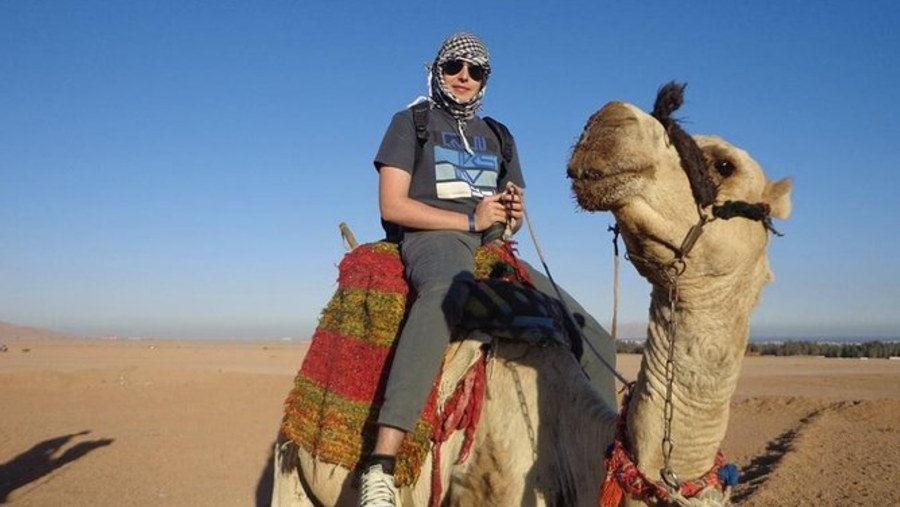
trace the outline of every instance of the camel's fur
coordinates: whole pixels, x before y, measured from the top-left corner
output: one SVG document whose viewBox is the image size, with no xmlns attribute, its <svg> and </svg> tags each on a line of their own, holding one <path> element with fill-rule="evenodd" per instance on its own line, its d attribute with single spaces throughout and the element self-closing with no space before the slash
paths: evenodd
<svg viewBox="0 0 900 507">
<path fill-rule="evenodd" d="M 572 355 L 560 345 L 541 348 L 504 342 L 494 349 L 488 368 L 487 398 L 470 460 L 460 466 L 451 463 L 462 441 L 458 434 L 445 445 L 442 464 L 444 492 L 450 505 L 544 506 L 595 506 L 604 474 L 604 453 L 613 439 L 616 414 L 590 387 Z M 630 254 L 650 261 L 634 264 L 652 284 L 649 336 L 629 411 L 628 438 L 642 472 L 657 479 L 662 462 L 664 371 L 669 340 L 665 323 L 670 316 L 669 281 L 652 267 L 652 263 L 669 261 L 698 216 L 688 181 L 660 123 L 636 107 L 623 103 L 611 103 L 591 117 L 572 155 L 568 170 L 578 202 L 586 209 L 613 211 Z M 682 480 L 696 477 L 709 470 L 726 429 L 730 397 L 734 390 L 749 332 L 749 316 L 765 283 L 772 279 L 766 254 L 768 233 L 760 223 L 741 218 L 711 221 L 686 260 L 686 268 L 678 283 L 679 297 L 676 320 L 673 441 L 672 467 Z M 786 218 L 790 212 L 790 181 L 769 182 L 747 153 L 718 138 L 697 136 L 696 141 L 710 160 L 726 158 L 737 168 L 731 176 L 712 175 L 718 187 L 718 201 L 735 200 L 770 203 L 773 217 Z M 310 500 L 288 501 L 279 495 L 310 492 L 324 505 L 352 505 L 356 498 L 349 471 L 314 461 L 301 450 L 299 461 L 307 488 L 299 486 L 294 448 L 280 458 L 288 460 L 285 471 L 276 470 L 276 505 L 315 505 Z M 412 490 L 403 493 L 403 506 L 427 504 L 429 489 L 427 469 Z"/>
</svg>

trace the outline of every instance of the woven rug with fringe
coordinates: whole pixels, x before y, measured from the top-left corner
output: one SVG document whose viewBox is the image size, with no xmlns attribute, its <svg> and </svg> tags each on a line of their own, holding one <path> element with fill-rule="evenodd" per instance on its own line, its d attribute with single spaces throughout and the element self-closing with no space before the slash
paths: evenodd
<svg viewBox="0 0 900 507">
<path fill-rule="evenodd" d="M 397 245 L 385 242 L 363 244 L 345 255 L 339 266 L 338 288 L 323 312 L 307 353 L 285 403 L 285 412 L 281 430 L 284 435 L 320 460 L 352 469 L 374 446 L 378 411 L 383 401 L 383 393 L 393 348 L 406 312 L 409 291 Z M 437 407 L 439 376 L 415 430 L 406 436 L 398 455 L 394 478 L 399 486 L 407 486 L 416 481 L 432 444 L 438 444 L 447 437 L 447 421 L 439 419 Z M 498 277 L 530 283 L 529 274 L 515 257 L 510 244 L 483 246 L 476 254 L 476 278 Z M 445 405 L 458 405 L 460 397 L 467 398 L 466 404 L 472 404 L 472 375 L 464 376 L 459 398 L 454 395 Z M 454 419 L 462 419 L 471 426 L 466 431 L 467 435 L 474 432 L 478 414 L 462 414 L 464 409 L 453 407 Z M 480 413 L 480 400 L 474 400 Z"/>
</svg>

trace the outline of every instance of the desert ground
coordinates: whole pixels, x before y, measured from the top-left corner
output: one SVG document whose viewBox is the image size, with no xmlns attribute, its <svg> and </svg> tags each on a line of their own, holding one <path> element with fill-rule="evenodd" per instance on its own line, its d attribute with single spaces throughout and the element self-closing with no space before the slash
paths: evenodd
<svg viewBox="0 0 900 507">
<path fill-rule="evenodd" d="M 5 341 L 8 350 L 0 353 L 0 503 L 25 506 L 240 506 L 268 504 L 271 480 L 270 451 L 281 416 L 282 403 L 309 344 L 302 342 L 47 339 Z M 732 496 L 739 506 L 797 506 L 900 505 L 900 360 L 747 357 L 733 403 L 730 426 L 723 448 L 729 460 L 742 468 L 742 482 Z M 618 365 L 627 378 L 634 378 L 641 357 L 621 354 Z"/>
</svg>

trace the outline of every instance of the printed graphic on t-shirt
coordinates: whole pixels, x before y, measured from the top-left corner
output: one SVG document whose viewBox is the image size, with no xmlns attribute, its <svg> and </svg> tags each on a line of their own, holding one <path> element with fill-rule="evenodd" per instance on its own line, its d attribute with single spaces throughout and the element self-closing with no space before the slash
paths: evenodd
<svg viewBox="0 0 900 507">
<path fill-rule="evenodd" d="M 466 153 L 459 134 L 448 132 L 443 132 L 441 138 L 441 145 L 434 145 L 434 151 L 436 186 L 436 194 L 439 199 L 479 198 L 496 193 L 499 170 L 498 157 L 494 154 L 487 152 L 487 144 L 484 136 L 475 136 L 472 140 L 471 147 L 474 154 Z"/>
</svg>

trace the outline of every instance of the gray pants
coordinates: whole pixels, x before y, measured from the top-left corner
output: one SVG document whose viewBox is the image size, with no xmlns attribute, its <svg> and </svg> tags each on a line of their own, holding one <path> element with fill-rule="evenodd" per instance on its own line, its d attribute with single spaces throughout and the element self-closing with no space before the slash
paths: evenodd
<svg viewBox="0 0 900 507">
<path fill-rule="evenodd" d="M 413 303 L 398 341 L 387 383 L 384 401 L 379 414 L 379 424 L 411 431 L 419 418 L 440 368 L 453 330 L 461 315 L 474 274 L 474 253 L 481 245 L 481 235 L 454 231 L 407 232 L 400 247 L 408 281 L 418 296 Z M 582 327 L 582 335 L 615 367 L 615 346 L 607 332 L 567 293 L 560 289 L 564 302 Z M 614 382 L 610 374 L 592 352 L 590 345 L 586 345 L 582 364 L 594 387 L 612 408 L 616 407 Z M 556 299 L 557 293 L 549 279 L 526 263 L 536 289 Z"/>
</svg>

